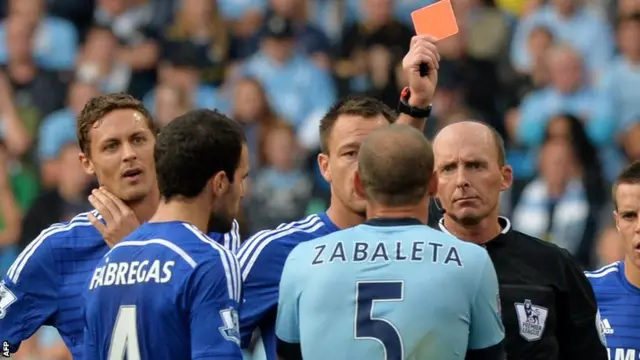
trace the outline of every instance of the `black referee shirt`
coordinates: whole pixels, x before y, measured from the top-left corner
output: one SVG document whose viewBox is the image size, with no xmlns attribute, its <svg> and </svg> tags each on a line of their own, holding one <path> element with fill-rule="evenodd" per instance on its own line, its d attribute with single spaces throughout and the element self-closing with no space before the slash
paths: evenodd
<svg viewBox="0 0 640 360">
<path fill-rule="evenodd" d="M 607 351 L 603 344 L 604 335 L 600 333 L 595 295 L 581 268 L 567 251 L 555 245 L 513 230 L 508 218 L 500 217 L 502 232 L 485 246 L 494 264 L 500 286 L 501 310 L 506 333 L 505 344 L 509 360 L 608 360 Z M 441 231 L 448 233 L 441 219 L 438 224 Z"/>
</svg>

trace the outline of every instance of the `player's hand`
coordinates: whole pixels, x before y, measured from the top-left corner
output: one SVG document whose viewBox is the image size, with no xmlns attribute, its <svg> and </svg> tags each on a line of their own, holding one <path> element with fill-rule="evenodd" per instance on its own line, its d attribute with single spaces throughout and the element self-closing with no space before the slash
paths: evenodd
<svg viewBox="0 0 640 360">
<path fill-rule="evenodd" d="M 90 213 L 88 216 L 91 223 L 101 234 L 107 244 L 111 247 L 135 230 L 140 224 L 134 212 L 121 200 L 102 187 L 98 189 L 94 189 L 89 197 L 89 201 L 105 220 L 106 224 L 99 220 Z"/>
<path fill-rule="evenodd" d="M 404 58 L 402 64 L 406 79 L 408 80 L 411 93 L 409 100 L 409 105 L 421 108 L 425 108 L 430 105 L 433 99 L 437 82 L 440 56 L 436 46 L 436 38 L 426 35 L 419 35 L 413 37 L 411 41 L 410 50 Z M 423 62 L 428 65 L 428 75 L 424 77 L 420 77 L 420 66 Z"/>
</svg>

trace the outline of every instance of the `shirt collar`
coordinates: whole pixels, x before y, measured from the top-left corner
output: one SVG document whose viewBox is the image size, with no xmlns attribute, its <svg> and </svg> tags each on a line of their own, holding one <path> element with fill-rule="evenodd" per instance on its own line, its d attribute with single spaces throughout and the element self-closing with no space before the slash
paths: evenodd
<svg viewBox="0 0 640 360">
<path fill-rule="evenodd" d="M 501 216 L 499 216 L 498 221 L 500 225 L 502 230 L 501 231 L 497 238 L 499 238 L 501 234 L 502 235 L 507 234 L 511 229 L 511 224 L 509 219 L 505 217 Z M 455 235 L 451 234 L 446 228 L 444 224 L 444 217 L 438 221 L 438 226 L 441 231 L 447 234 L 451 235 L 455 237 Z M 494 240 L 494 239 L 491 240 L 487 242 L 490 242 Z"/>
</svg>

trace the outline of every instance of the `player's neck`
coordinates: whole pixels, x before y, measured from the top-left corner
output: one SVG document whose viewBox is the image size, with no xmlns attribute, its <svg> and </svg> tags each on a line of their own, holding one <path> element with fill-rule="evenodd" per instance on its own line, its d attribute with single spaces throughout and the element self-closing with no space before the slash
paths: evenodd
<svg viewBox="0 0 640 360">
<path fill-rule="evenodd" d="M 148 222 L 155 222 L 153 223 L 164 222 L 175 222 L 175 221 L 188 223 L 198 228 L 201 232 L 206 233 L 208 227 L 210 211 L 204 210 L 203 204 L 199 203 L 198 199 L 190 201 L 172 200 L 167 202 L 161 201 L 155 213 Z"/>
<path fill-rule="evenodd" d="M 455 221 L 445 213 L 444 218 L 444 225 L 447 231 L 459 239 L 477 244 L 483 244 L 497 237 L 501 233 L 502 229 L 498 219 L 498 215 L 497 214 L 487 217 L 477 224 L 470 226 L 461 224 Z"/>
<path fill-rule="evenodd" d="M 418 205 L 392 207 L 387 207 L 372 203 L 367 206 L 367 219 L 382 218 L 389 218 L 393 219 L 404 218 L 414 218 L 419 220 L 426 225 L 428 221 L 428 206 L 422 202 Z"/>
<path fill-rule="evenodd" d="M 362 224 L 366 220 L 364 216 L 353 212 L 336 200 L 337 201 L 333 201 L 327 210 L 326 213 L 330 220 L 340 229 L 345 229 Z"/>
<path fill-rule="evenodd" d="M 631 262 L 633 261 L 629 260 L 629 261 L 625 260 L 624 269 L 624 274 L 628 282 L 632 285 L 638 288 L 640 288 L 640 269 Z"/>
<path fill-rule="evenodd" d="M 155 188 L 151 193 L 141 200 L 136 202 L 126 204 L 134 211 L 137 218 L 140 222 L 145 222 L 152 218 L 152 217 L 158 208 L 160 201 L 159 189 Z"/>
</svg>

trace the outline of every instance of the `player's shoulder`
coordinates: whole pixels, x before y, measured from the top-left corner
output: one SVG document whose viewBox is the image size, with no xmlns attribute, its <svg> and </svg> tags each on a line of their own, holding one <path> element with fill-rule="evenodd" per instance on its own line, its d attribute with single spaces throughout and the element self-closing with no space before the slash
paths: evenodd
<svg viewBox="0 0 640 360">
<path fill-rule="evenodd" d="M 561 261 L 568 261 L 572 259 L 570 253 L 565 249 L 555 244 L 535 237 L 516 230 L 512 229 L 505 234 L 509 237 L 510 245 L 517 247 L 524 251 L 529 251 L 534 256 L 544 256 L 558 259 Z"/>
<path fill-rule="evenodd" d="M 166 245 L 170 247 L 176 252 L 183 257 L 193 259 L 187 262 L 198 264 L 211 261 L 216 263 L 221 259 L 227 262 L 231 262 L 235 261 L 235 257 L 232 251 L 210 237 L 191 224 L 185 223 L 178 223 L 171 227 L 167 237 L 172 237 L 171 241 Z"/>
<path fill-rule="evenodd" d="M 314 214 L 308 216 L 301 220 L 288 223 L 284 223 L 273 229 L 262 230 L 252 236 L 243 243 L 237 253 L 240 262 L 246 261 L 250 258 L 255 258 L 263 256 L 273 256 L 273 254 L 287 255 L 294 248 L 300 244 L 327 234 L 331 233 L 321 216 Z"/>
<path fill-rule="evenodd" d="M 34 241 L 34 242 L 39 241 L 49 246 L 64 245 L 69 245 L 69 240 L 74 240 L 89 241 L 94 240 L 103 242 L 102 236 L 100 234 L 90 222 L 88 216 L 91 212 L 95 217 L 102 218 L 95 211 L 80 213 L 68 221 L 64 222 L 54 223 L 42 231 Z"/>
<path fill-rule="evenodd" d="M 102 238 L 97 230 L 91 224 L 88 217 L 89 211 L 78 215 L 66 222 L 55 223 L 40 232 L 38 236 L 32 240 L 18 256 L 7 272 L 6 277 L 10 282 L 17 283 L 19 279 L 28 276 L 32 273 L 37 275 L 42 267 L 49 267 L 51 271 L 55 271 L 54 266 L 53 250 L 61 247 L 73 249 L 73 241 L 81 241 L 85 242 L 98 241 L 103 243 Z"/>
<path fill-rule="evenodd" d="M 618 281 L 621 271 L 622 261 L 617 261 L 606 265 L 596 270 L 590 271 L 585 271 L 585 275 L 595 289 L 599 287 L 604 286 L 616 285 Z"/>
</svg>

